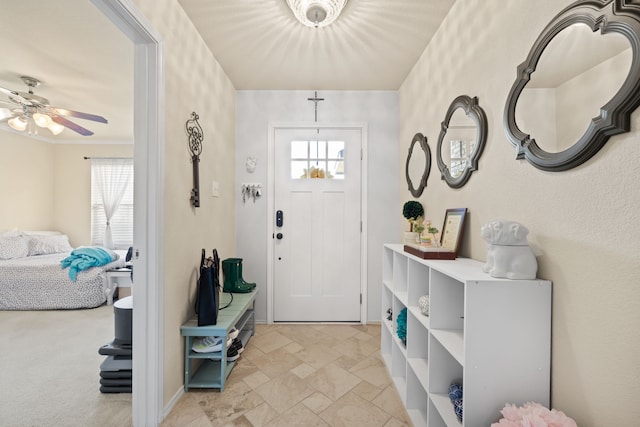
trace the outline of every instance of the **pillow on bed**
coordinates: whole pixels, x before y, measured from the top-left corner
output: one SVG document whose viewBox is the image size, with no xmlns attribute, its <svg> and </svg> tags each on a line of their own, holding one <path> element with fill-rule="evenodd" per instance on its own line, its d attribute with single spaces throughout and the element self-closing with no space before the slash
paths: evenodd
<svg viewBox="0 0 640 427">
<path fill-rule="evenodd" d="M 28 245 L 26 239 L 18 236 L 0 236 L 0 259 L 5 260 L 25 257 L 28 256 Z"/>
<path fill-rule="evenodd" d="M 34 231 L 26 230 L 22 230 L 18 233 L 23 236 L 41 236 L 48 235 L 46 236 L 53 235 L 62 235 L 62 233 L 58 231 L 50 231 L 44 230 Z"/>
<path fill-rule="evenodd" d="M 69 243 L 67 235 L 41 235 L 37 236 L 29 236 L 26 238 L 28 242 L 28 256 L 53 254 L 58 253 L 69 252 L 73 250 Z"/>
<path fill-rule="evenodd" d="M 1 237 L 14 237 L 19 236 L 21 235 L 19 230 L 15 227 L 13 229 L 5 231 L 0 234 Z"/>
</svg>

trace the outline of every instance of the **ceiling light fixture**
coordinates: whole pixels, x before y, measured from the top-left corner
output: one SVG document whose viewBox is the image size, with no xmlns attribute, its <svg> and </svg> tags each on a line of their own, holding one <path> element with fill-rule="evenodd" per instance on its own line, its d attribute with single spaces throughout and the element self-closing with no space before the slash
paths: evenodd
<svg viewBox="0 0 640 427">
<path fill-rule="evenodd" d="M 38 126 L 43 127 L 47 127 L 53 122 L 51 118 L 47 115 L 39 113 L 34 113 L 32 117 L 34 121 Z"/>
<path fill-rule="evenodd" d="M 25 111 L 22 115 L 9 119 L 7 122 L 10 127 L 17 131 L 24 131 L 28 130 L 29 135 L 38 135 L 37 127 L 46 128 L 50 130 L 53 135 L 57 135 L 64 130 L 64 126 L 54 122 L 50 116 L 46 114 L 36 113 L 32 113 L 29 111 Z"/>
<path fill-rule="evenodd" d="M 288 5 L 291 9 L 298 20 L 304 25 L 317 28 L 327 26 L 336 20 L 339 16 L 348 0 L 286 0 Z"/>
<path fill-rule="evenodd" d="M 57 135 L 61 133 L 65 128 L 64 126 L 54 122 L 51 123 L 51 124 L 46 127 L 51 131 L 53 135 Z"/>
<path fill-rule="evenodd" d="M 20 117 L 15 117 L 9 120 L 8 119 L 8 123 L 12 129 L 19 131 L 23 131 L 26 130 L 28 122 L 27 118 L 24 116 L 18 116 Z"/>
<path fill-rule="evenodd" d="M 67 117 L 84 119 L 107 124 L 108 122 L 104 117 L 96 115 L 50 106 L 48 99 L 35 95 L 33 89 L 40 85 L 40 80 L 27 76 L 21 76 L 22 81 L 29 87 L 28 92 L 22 92 L 6 88 L 0 86 L 0 93 L 8 96 L 8 101 L 1 100 L 0 102 L 14 105 L 13 109 L 0 108 L 0 121 L 7 120 L 8 126 L 17 131 L 28 131 L 29 135 L 38 135 L 38 127 L 49 129 L 53 135 L 58 135 L 66 128 L 84 136 L 90 136 L 94 133 L 72 121 Z"/>
</svg>

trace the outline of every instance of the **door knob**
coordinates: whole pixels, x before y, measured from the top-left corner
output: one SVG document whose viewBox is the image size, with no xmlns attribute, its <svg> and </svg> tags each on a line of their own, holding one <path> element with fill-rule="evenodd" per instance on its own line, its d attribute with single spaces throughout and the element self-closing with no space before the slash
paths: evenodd
<svg viewBox="0 0 640 427">
<path fill-rule="evenodd" d="M 277 233 L 276 236 L 277 239 L 279 240 L 283 238 L 283 234 L 281 233 Z"/>
</svg>

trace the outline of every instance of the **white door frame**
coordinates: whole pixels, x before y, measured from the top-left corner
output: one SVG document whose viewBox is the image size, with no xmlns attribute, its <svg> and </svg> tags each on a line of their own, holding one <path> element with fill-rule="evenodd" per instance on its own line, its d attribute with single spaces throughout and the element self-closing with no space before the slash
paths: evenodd
<svg viewBox="0 0 640 427">
<path fill-rule="evenodd" d="M 161 268 L 163 252 L 163 207 L 164 103 L 161 37 L 129 0 L 91 0 L 134 44 L 134 166 L 135 170 L 134 235 L 135 297 L 133 307 L 133 341 L 135 345 L 132 361 L 133 380 L 132 387 L 132 421 L 134 426 L 157 426 L 163 417 L 164 332 L 163 315 L 164 274 Z"/>
<path fill-rule="evenodd" d="M 362 223 L 360 245 L 361 277 L 360 290 L 362 295 L 361 314 L 361 324 L 367 324 L 367 250 L 367 178 L 368 174 L 367 159 L 367 151 L 368 141 L 367 124 L 362 122 L 354 123 L 316 123 L 312 122 L 294 123 L 268 123 L 268 154 L 267 199 L 267 284 L 266 288 L 267 306 L 267 324 L 273 324 L 274 284 L 274 253 L 273 236 L 275 224 L 274 206 L 275 184 L 275 132 L 279 129 L 323 129 L 327 128 L 340 129 L 360 129 L 361 137 L 362 160 L 361 167 L 361 219 Z"/>
</svg>

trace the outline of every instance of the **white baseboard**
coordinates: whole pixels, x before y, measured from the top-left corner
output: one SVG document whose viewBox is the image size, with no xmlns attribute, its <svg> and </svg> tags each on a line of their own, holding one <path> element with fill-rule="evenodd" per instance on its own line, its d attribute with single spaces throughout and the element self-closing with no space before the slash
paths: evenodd
<svg viewBox="0 0 640 427">
<path fill-rule="evenodd" d="M 163 411 L 162 418 L 161 422 L 163 420 L 167 417 L 181 397 L 185 394 L 184 387 L 181 387 L 174 395 L 172 398 L 165 407 Z"/>
</svg>

